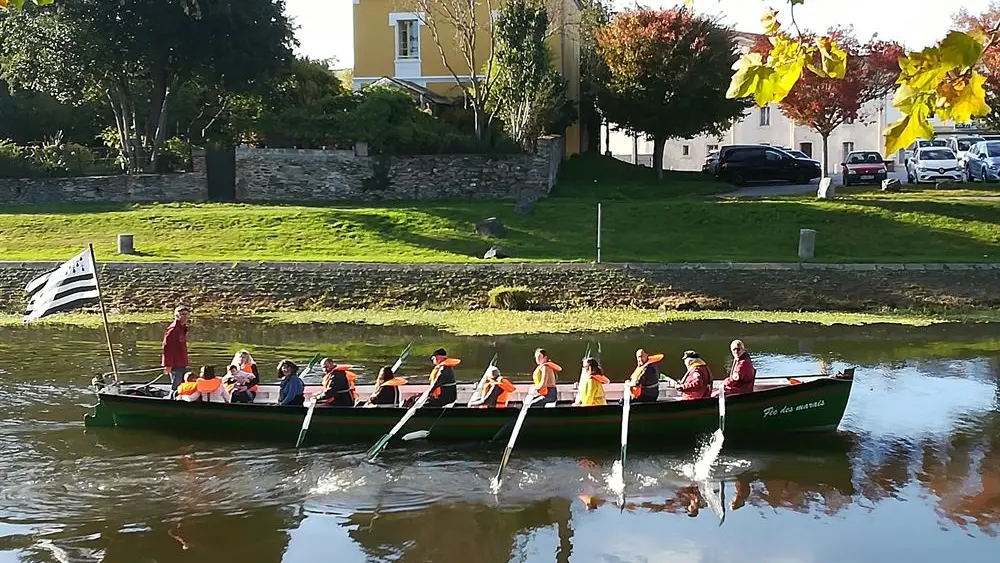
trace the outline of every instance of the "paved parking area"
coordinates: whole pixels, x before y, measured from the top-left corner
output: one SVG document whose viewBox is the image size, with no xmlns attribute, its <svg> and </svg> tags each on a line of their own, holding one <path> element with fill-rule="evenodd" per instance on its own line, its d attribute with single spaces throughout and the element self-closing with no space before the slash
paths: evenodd
<svg viewBox="0 0 1000 563">
<path fill-rule="evenodd" d="M 792 195 L 811 193 L 815 193 L 818 188 L 818 179 L 806 184 L 788 184 L 784 183 L 772 184 L 752 184 L 727 193 L 721 195 L 725 197 L 742 197 L 765 196 Z M 888 177 L 898 179 L 900 182 L 905 184 L 905 171 L 896 170 L 895 172 L 890 172 Z M 835 186 L 840 186 L 842 182 L 841 174 L 833 174 L 831 177 Z"/>
</svg>

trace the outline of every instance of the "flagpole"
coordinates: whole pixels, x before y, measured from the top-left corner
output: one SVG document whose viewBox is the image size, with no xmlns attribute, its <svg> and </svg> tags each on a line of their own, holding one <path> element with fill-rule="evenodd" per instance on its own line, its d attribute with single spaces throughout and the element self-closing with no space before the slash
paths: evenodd
<svg viewBox="0 0 1000 563">
<path fill-rule="evenodd" d="M 109 323 L 100 286 L 99 278 L 95 255 L 92 243 L 88 244 L 90 252 L 92 265 L 94 270 L 94 278 L 97 289 L 100 308 L 103 320 L 110 359 L 113 372 L 116 384 L 121 383 L 111 340 Z"/>
</svg>

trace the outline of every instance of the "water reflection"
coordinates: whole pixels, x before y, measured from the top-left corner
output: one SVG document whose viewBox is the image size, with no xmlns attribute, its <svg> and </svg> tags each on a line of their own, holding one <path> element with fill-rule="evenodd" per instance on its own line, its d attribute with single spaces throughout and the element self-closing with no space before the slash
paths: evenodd
<svg viewBox="0 0 1000 563">
<path fill-rule="evenodd" d="M 754 326 L 722 324 L 692 324 L 601 337 L 606 364 L 614 371 L 627 370 L 635 347 L 656 344 L 669 356 L 697 347 L 715 365 L 723 363 L 729 339 L 741 335 L 752 348 L 762 372 L 807 373 L 855 365 L 857 381 L 839 436 L 783 441 L 768 449 L 740 450 L 727 444 L 708 487 L 689 482 L 685 470 L 697 450 L 629 449 L 626 505 L 620 508 L 606 485 L 617 450 L 616 444 L 559 444 L 557 449 L 520 448 L 508 469 L 508 485 L 498 498 L 487 491 L 503 446 L 414 444 L 389 449 L 376 466 L 362 462 L 362 452 L 347 448 L 263 447 L 235 436 L 232 443 L 199 442 L 142 431 L 82 429 L 81 414 L 95 399 L 85 384 L 106 365 L 101 330 L 43 327 L 0 329 L 0 561 L 364 561 L 655 561 L 668 560 L 861 562 L 937 558 L 993 560 L 1000 530 L 1000 338 L 982 327 L 927 328 Z M 476 380 L 495 350 L 508 371 L 527 372 L 531 349 L 540 345 L 562 357 L 576 357 L 588 344 L 584 336 L 461 338 L 409 329 L 315 325 L 276 328 L 202 323 L 195 329 L 194 362 L 225 361 L 239 347 L 248 347 L 264 363 L 283 357 L 307 358 L 319 351 L 364 365 L 380 366 L 413 339 L 418 358 L 424 349 L 444 345 L 471 365 L 459 377 Z M 129 367 L 146 367 L 157 357 L 161 327 L 116 327 L 116 340 Z M 721 527 L 713 502 L 724 500 L 725 520 Z M 418 359 L 406 366 L 412 373 L 424 369 Z"/>
</svg>

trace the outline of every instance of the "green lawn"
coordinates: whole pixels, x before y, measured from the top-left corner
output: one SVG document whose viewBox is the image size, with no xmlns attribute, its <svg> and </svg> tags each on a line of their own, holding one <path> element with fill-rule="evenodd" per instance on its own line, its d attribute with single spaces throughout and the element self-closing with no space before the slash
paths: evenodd
<svg viewBox="0 0 1000 563">
<path fill-rule="evenodd" d="M 813 196 L 742 198 L 705 197 L 732 189 L 699 173 L 669 172 L 657 183 L 651 170 L 604 158 L 571 159 L 551 197 L 538 202 L 532 215 L 515 215 L 512 202 L 435 201 L 361 204 L 197 204 L 9 206 L 0 209 L 0 260 L 62 260 L 71 257 L 88 243 L 94 243 L 99 260 L 186 261 L 259 261 L 476 262 L 494 242 L 474 233 L 475 222 L 496 215 L 508 226 L 509 237 L 498 242 L 520 261 L 594 261 L 597 201 L 603 202 L 602 260 L 606 262 L 795 262 L 799 228 L 817 229 L 816 262 L 1000 262 L 1000 199 L 988 197 L 997 193 L 968 186 L 961 190 L 912 190 L 899 194 L 884 194 L 867 189 L 852 189 L 834 201 L 819 201 Z M 134 233 L 139 256 L 123 257 L 113 254 L 117 233 Z"/>
</svg>

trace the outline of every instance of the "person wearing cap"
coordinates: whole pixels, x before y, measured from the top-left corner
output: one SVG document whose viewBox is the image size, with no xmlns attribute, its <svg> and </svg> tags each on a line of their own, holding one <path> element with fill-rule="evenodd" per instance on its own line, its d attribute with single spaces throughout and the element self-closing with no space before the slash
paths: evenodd
<svg viewBox="0 0 1000 563">
<path fill-rule="evenodd" d="M 162 349 L 161 364 L 165 375 L 171 375 L 171 390 L 175 391 L 183 383 L 189 361 L 188 357 L 187 340 L 189 310 L 186 306 L 182 305 L 176 308 L 174 312 L 174 320 L 166 328 L 162 342 Z"/>
<path fill-rule="evenodd" d="M 457 400 L 457 381 L 453 366 L 458 364 L 458 359 L 449 359 L 444 348 L 439 348 L 433 354 L 431 358 L 434 365 L 430 375 L 430 382 L 433 388 L 425 405 L 432 407 L 441 407 L 453 403 Z"/>
<path fill-rule="evenodd" d="M 509 380 L 503 377 L 499 369 L 495 366 L 490 366 L 488 373 L 488 378 L 483 390 L 482 397 L 471 402 L 470 406 L 477 406 L 480 408 L 506 408 L 509 400 L 510 393 L 516 391 L 516 386 Z"/>
<path fill-rule="evenodd" d="M 688 371 L 677 386 L 682 395 L 682 399 L 686 400 L 710 398 L 712 393 L 712 375 L 709 368 L 705 362 L 696 351 L 689 350 L 683 353 L 682 359 Z"/>
<path fill-rule="evenodd" d="M 324 391 L 317 397 L 317 404 L 324 404 L 330 406 L 340 406 L 353 407 L 355 403 L 354 397 L 352 391 L 352 386 L 346 369 L 337 369 L 342 366 L 339 366 L 329 358 L 323 358 L 321 362 L 321 366 L 324 372 L 323 387 Z"/>
<path fill-rule="evenodd" d="M 756 368 L 753 366 L 751 358 L 742 341 L 737 339 L 732 341 L 730 348 L 734 361 L 730 374 L 724 382 L 724 391 L 726 395 L 749 393 L 754 391 L 754 385 L 756 372 Z"/>
</svg>

